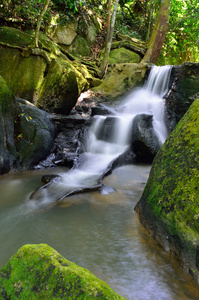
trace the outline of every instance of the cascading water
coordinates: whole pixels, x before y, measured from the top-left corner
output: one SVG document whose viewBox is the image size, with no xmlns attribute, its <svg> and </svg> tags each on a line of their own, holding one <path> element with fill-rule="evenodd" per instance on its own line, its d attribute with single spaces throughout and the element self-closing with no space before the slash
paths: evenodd
<svg viewBox="0 0 199 300">
<path fill-rule="evenodd" d="M 36 195 L 36 199 L 39 200 L 40 205 L 53 203 L 56 199 L 63 199 L 66 194 L 73 190 L 97 185 L 100 177 L 112 161 L 128 148 L 130 141 L 130 135 L 132 131 L 133 121 L 134 117 L 139 114 L 153 115 L 153 126 L 160 143 L 164 143 L 165 140 L 168 134 L 164 119 L 164 108 L 163 95 L 167 94 L 171 68 L 170 66 L 162 67 L 158 67 L 154 66 L 151 70 L 147 81 L 144 87 L 132 92 L 114 112 L 114 114 L 107 116 L 95 116 L 90 130 L 88 142 L 87 151 L 81 155 L 79 162 L 78 167 L 74 168 L 68 172 L 62 175 L 62 182 L 52 183 L 44 189 L 40 189 Z"/>
</svg>

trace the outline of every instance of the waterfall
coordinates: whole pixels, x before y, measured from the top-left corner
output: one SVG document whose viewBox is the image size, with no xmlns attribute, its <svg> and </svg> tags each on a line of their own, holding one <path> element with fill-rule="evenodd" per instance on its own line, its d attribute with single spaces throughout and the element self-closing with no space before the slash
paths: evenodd
<svg viewBox="0 0 199 300">
<path fill-rule="evenodd" d="M 153 115 L 153 128 L 161 144 L 164 142 L 168 134 L 164 119 L 164 102 L 163 97 L 167 92 L 171 69 L 171 66 L 159 67 L 152 67 L 147 81 L 143 88 L 138 89 L 134 91 L 127 97 L 126 97 L 118 108 L 114 110 L 114 114 L 106 116 L 95 116 L 89 133 L 87 151 L 80 156 L 78 167 L 72 169 L 66 173 L 62 174 L 62 182 L 53 183 L 49 186 L 47 185 L 44 192 L 42 188 L 38 190 L 36 197 L 41 202 L 54 202 L 56 196 L 56 199 L 61 198 L 67 193 L 75 189 L 94 186 L 98 184 L 98 180 L 105 171 L 111 162 L 126 150 L 129 146 L 132 133 L 133 120 L 136 115 L 141 114 Z"/>
</svg>

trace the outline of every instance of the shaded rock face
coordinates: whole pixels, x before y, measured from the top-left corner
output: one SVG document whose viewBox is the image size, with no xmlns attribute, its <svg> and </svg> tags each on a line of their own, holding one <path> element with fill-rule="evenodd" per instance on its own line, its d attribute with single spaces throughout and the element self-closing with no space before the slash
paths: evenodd
<svg viewBox="0 0 199 300">
<path fill-rule="evenodd" d="M 18 99 L 17 122 L 15 126 L 16 143 L 16 148 L 19 155 L 19 162 L 20 166 L 24 169 L 30 169 L 36 164 L 47 156 L 53 149 L 54 142 L 55 130 L 54 126 L 50 120 L 50 115 L 46 112 L 38 109 L 26 101 Z"/>
<path fill-rule="evenodd" d="M 188 62 L 178 66 L 173 66 L 171 74 L 171 80 L 172 85 L 171 89 L 169 93 L 166 97 L 166 117 L 169 130 L 172 131 L 176 125 L 180 120 L 186 112 L 195 99 L 199 97 L 199 63 L 190 63 Z"/>
<path fill-rule="evenodd" d="M 64 114 L 68 114 L 76 103 L 81 91 L 89 87 L 89 83 L 85 74 L 86 67 L 83 68 L 83 75 L 80 68 L 77 69 L 61 51 L 57 44 L 52 42 L 48 37 L 41 33 L 39 39 L 39 49 L 34 49 L 34 35 L 24 33 L 16 29 L 7 27 L 0 27 L 0 41 L 6 45 L 0 47 L 0 74 L 4 79 L 9 87 L 16 96 L 28 100 L 46 111 Z"/>
<path fill-rule="evenodd" d="M 51 163 L 57 166 L 65 166 L 70 168 L 74 166 L 78 162 L 78 158 L 80 154 L 86 151 L 88 136 L 88 132 L 91 122 L 91 118 L 86 118 L 74 116 L 70 116 L 66 117 L 62 116 L 52 116 L 51 119 L 56 128 L 56 135 L 53 152 L 54 154 L 52 157 Z"/>
<path fill-rule="evenodd" d="M 152 167 L 148 181 L 142 196 L 135 209 L 138 213 L 141 222 L 153 238 L 157 241 L 167 250 L 174 254 L 182 263 L 185 271 L 191 274 L 195 281 L 199 283 L 199 224 L 199 167 L 199 100 L 195 100 L 188 111 L 177 125 L 156 156 L 153 162 Z"/>
<path fill-rule="evenodd" d="M 15 98 L 13 94 L 6 84 L 6 83 L 0 75 L 0 133 L 0 169 L 0 174 L 7 173 L 12 167 L 15 163 L 17 153 L 16 153 L 14 137 L 14 131 L 15 109 Z"/>
<path fill-rule="evenodd" d="M 152 162 L 155 156 L 160 149 L 161 145 L 154 131 L 152 122 L 153 120 L 153 116 L 142 114 L 136 116 L 133 121 L 132 138 L 132 143 L 131 141 L 133 151 L 136 156 L 136 162 L 148 163 Z"/>
<path fill-rule="evenodd" d="M 112 290 L 105 282 L 97 278 L 90 272 L 69 261 L 52 248 L 45 244 L 41 244 L 37 245 L 26 245 L 19 249 L 16 253 L 0 271 L 0 283 L 1 299 L 36 299 L 70 299 L 116 299 L 125 299 Z"/>
<path fill-rule="evenodd" d="M 0 151 L 1 155 L 0 162 L 0 175 L 17 169 L 20 170 L 27 170 L 32 168 L 36 164 L 47 156 L 53 149 L 54 138 L 55 130 L 54 126 L 50 120 L 48 113 L 40 110 L 27 101 L 22 99 L 18 99 L 16 100 L 13 94 L 6 84 L 2 77 L 0 75 L 0 127 L 1 131 L 0 140 Z"/>
</svg>

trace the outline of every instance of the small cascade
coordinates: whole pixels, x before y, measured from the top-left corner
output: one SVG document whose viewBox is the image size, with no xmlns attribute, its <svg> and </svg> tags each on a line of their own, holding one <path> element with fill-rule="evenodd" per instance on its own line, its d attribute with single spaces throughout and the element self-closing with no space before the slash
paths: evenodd
<svg viewBox="0 0 199 300">
<path fill-rule="evenodd" d="M 40 204 L 43 200 L 44 205 L 48 201 L 51 203 L 62 200 L 74 190 L 81 191 L 81 190 L 85 191 L 87 188 L 98 187 L 100 183 L 99 180 L 110 164 L 112 162 L 123 153 L 130 145 L 132 138 L 133 121 L 135 116 L 143 114 L 153 116 L 153 124 L 154 130 L 161 144 L 163 144 L 168 134 L 164 119 L 164 103 L 163 96 L 167 93 L 171 69 L 170 65 L 165 67 L 152 67 L 149 77 L 144 87 L 133 91 L 122 103 L 118 108 L 114 110 L 112 115 L 104 116 L 95 116 L 93 119 L 93 123 L 90 129 L 87 148 L 87 152 L 81 154 L 78 165 L 65 174 L 61 174 L 62 178 L 62 182 L 55 182 L 38 189 L 32 194 L 31 198 L 39 200 Z"/>
</svg>

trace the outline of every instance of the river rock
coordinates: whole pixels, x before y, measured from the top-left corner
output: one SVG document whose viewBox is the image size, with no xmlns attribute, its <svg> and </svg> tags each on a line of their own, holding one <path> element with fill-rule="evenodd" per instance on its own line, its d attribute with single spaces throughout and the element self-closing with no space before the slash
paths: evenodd
<svg viewBox="0 0 199 300">
<path fill-rule="evenodd" d="M 176 125 L 184 115 L 188 109 L 195 99 L 199 97 L 199 63 L 186 62 L 181 65 L 177 66 L 173 66 L 171 74 L 171 78 L 170 80 L 173 84 L 171 89 L 169 93 L 166 97 L 166 114 L 168 127 L 171 132 Z"/>
<path fill-rule="evenodd" d="M 41 179 L 42 183 L 47 184 L 45 183 L 54 182 L 58 182 L 62 181 L 62 177 L 59 175 L 49 174 L 47 175 L 43 175 Z"/>
<path fill-rule="evenodd" d="M 15 109 L 15 99 L 14 95 L 7 85 L 3 78 L 0 75 L 0 133 L 1 131 L 0 138 L 0 151 L 1 155 L 0 164 L 0 174 L 7 173 L 12 168 L 15 163 L 17 155 L 16 149 L 15 148 L 14 131 Z"/>
<path fill-rule="evenodd" d="M 150 175 L 141 198 L 135 208 L 138 213 L 141 222 L 153 238 L 167 250 L 174 254 L 181 262 L 185 271 L 192 275 L 195 281 L 199 284 L 199 207 L 198 203 L 199 197 L 199 126 L 199 100 L 195 100 L 188 111 L 177 125 L 156 156 L 153 162 Z"/>
<path fill-rule="evenodd" d="M 34 300 L 43 299 L 104 299 L 110 300 L 111 299 L 125 299 L 112 290 L 105 282 L 97 278 L 90 272 L 69 261 L 48 245 L 44 244 L 33 245 L 26 245 L 22 247 L 13 255 L 5 266 L 0 270 L 0 288 L 3 299 L 30 299 Z"/>
<path fill-rule="evenodd" d="M 55 128 L 50 119 L 50 115 L 46 112 L 39 109 L 27 101 L 22 99 L 17 99 L 18 107 L 16 111 L 17 119 L 15 125 L 16 143 L 16 147 L 19 154 L 19 163 L 22 169 L 31 169 L 35 165 L 45 158 L 52 152 L 53 148 L 55 132 Z"/>
<path fill-rule="evenodd" d="M 114 64 L 109 66 L 106 77 L 100 86 L 93 88 L 93 90 L 102 94 L 105 96 L 115 98 L 113 97 L 118 97 L 122 95 L 128 91 L 135 87 L 143 84 L 145 75 L 147 68 L 147 64 L 142 63 L 136 64 L 138 63 L 117 63 L 119 64 Z"/>
<path fill-rule="evenodd" d="M 132 143 L 133 152 L 135 153 L 137 162 L 150 163 L 152 162 L 155 156 L 160 149 L 161 148 L 161 144 L 156 135 L 154 130 L 152 120 L 153 122 L 153 115 L 140 114 L 135 117 L 133 121 L 132 140 L 131 145 Z"/>
</svg>

